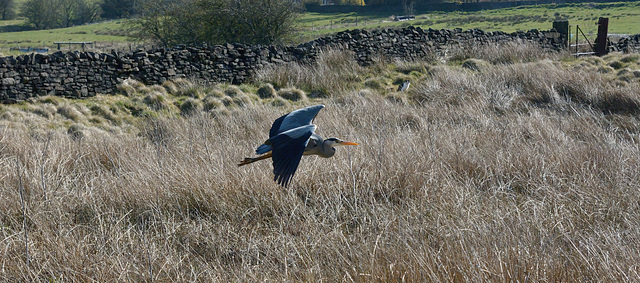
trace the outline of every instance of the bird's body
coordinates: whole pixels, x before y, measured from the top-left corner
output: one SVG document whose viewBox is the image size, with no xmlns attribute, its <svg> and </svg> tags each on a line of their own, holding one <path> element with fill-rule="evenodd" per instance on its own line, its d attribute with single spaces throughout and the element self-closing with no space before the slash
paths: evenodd
<svg viewBox="0 0 640 283">
<path fill-rule="evenodd" d="M 404 82 L 400 85 L 399 86 L 397 90 L 398 92 L 402 92 L 407 91 L 410 85 L 410 80 L 409 82 L 408 80 Z"/>
<path fill-rule="evenodd" d="M 283 186 L 287 187 L 297 168 L 301 158 L 304 155 L 316 155 L 327 158 L 334 156 L 335 152 L 335 146 L 342 145 L 357 145 L 356 143 L 346 142 L 336 138 L 332 138 L 324 139 L 320 136 L 314 133 L 316 126 L 312 124 L 314 118 L 325 105 L 316 105 L 296 110 L 284 115 L 274 121 L 269 134 L 269 139 L 263 144 L 256 149 L 256 154 L 261 156 L 254 158 L 245 158 L 238 166 L 246 165 L 263 159 L 272 158 L 274 170 L 274 181 Z"/>
</svg>

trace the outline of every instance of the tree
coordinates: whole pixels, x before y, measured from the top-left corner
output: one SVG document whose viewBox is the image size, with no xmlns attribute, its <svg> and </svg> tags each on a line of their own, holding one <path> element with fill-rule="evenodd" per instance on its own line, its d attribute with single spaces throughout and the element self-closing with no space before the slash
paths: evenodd
<svg viewBox="0 0 640 283">
<path fill-rule="evenodd" d="M 103 0 L 105 1 L 101 4 L 102 14 L 101 13 L 102 18 L 111 19 L 122 18 L 126 18 L 136 14 L 136 0 Z"/>
<path fill-rule="evenodd" d="M 53 21 L 51 17 L 53 13 L 51 4 L 46 0 L 28 0 L 23 3 L 21 11 L 21 15 L 26 19 L 27 24 L 32 25 L 36 29 L 44 29 L 51 25 Z"/>
<path fill-rule="evenodd" d="M 135 30 L 138 38 L 143 39 L 150 39 L 167 46 L 179 44 L 218 44 L 228 42 L 255 44 L 272 44 L 286 41 L 293 33 L 294 29 L 295 18 L 298 13 L 298 5 L 286 0 L 168 0 L 160 1 L 142 0 L 139 5 L 139 15 L 130 22 L 131 29 Z"/>
<path fill-rule="evenodd" d="M 229 34 L 226 39 L 227 41 L 257 44 L 269 44 L 284 40 L 294 32 L 294 21 L 298 12 L 291 1 L 281 0 L 232 0 L 227 2 L 228 19 L 229 29 L 236 31 Z"/>
<path fill-rule="evenodd" d="M 133 19 L 129 23 L 134 35 L 140 39 L 156 41 L 165 46 L 181 44 L 197 44 L 209 41 L 206 35 L 206 27 L 211 24 L 203 20 L 210 14 L 216 19 L 213 13 L 218 9 L 212 9 L 221 5 L 215 5 L 214 0 L 166 0 L 162 1 L 142 0 L 140 13 Z"/>
<path fill-rule="evenodd" d="M 0 19 L 3 20 L 9 20 L 13 18 L 15 14 L 14 9 L 15 2 L 12 0 L 0 0 Z"/>
<path fill-rule="evenodd" d="M 43 29 L 68 27 L 93 21 L 97 19 L 99 8 L 98 4 L 93 1 L 87 0 L 28 0 L 23 3 L 21 16 L 25 17 L 27 23 L 37 29 Z"/>
<path fill-rule="evenodd" d="M 72 0 L 72 3 L 74 3 L 74 7 L 72 10 L 71 25 L 79 25 L 83 24 L 97 21 L 100 17 L 101 11 L 99 3 L 89 0 L 90 1 L 84 0 Z"/>
<path fill-rule="evenodd" d="M 405 15 L 414 15 L 414 0 L 401 0 L 402 5 L 403 9 Z"/>
</svg>

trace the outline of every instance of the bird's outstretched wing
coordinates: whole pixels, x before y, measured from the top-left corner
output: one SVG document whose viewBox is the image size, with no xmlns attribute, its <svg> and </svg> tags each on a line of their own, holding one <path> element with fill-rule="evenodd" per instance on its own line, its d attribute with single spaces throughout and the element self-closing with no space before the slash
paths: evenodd
<svg viewBox="0 0 640 283">
<path fill-rule="evenodd" d="M 320 110 L 326 106 L 322 105 L 315 105 L 296 110 L 282 116 L 275 120 L 270 130 L 269 137 L 270 138 L 274 137 L 280 133 L 303 126 L 310 125 Z"/>
<path fill-rule="evenodd" d="M 281 133 L 294 129 L 298 127 L 310 125 L 315 117 L 321 109 L 325 107 L 324 105 L 315 105 L 296 110 L 282 116 L 275 120 L 270 130 L 269 137 L 270 139 L 276 136 Z M 268 152 L 274 150 L 269 139 L 265 144 L 260 145 L 256 150 L 256 155 L 264 154 Z"/>
<path fill-rule="evenodd" d="M 287 187 L 297 168 L 301 159 L 310 136 L 311 136 L 317 127 L 314 125 L 307 125 L 284 131 L 269 139 L 273 148 L 272 152 L 272 156 L 274 171 L 274 181 L 283 186 Z"/>
</svg>

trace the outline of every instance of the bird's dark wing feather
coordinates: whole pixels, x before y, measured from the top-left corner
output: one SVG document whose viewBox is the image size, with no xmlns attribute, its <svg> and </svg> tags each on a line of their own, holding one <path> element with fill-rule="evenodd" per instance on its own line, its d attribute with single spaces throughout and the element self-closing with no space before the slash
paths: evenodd
<svg viewBox="0 0 640 283">
<path fill-rule="evenodd" d="M 258 155 L 266 153 L 272 150 L 272 149 L 271 145 L 263 144 L 256 149 L 256 154 Z"/>
<path fill-rule="evenodd" d="M 320 110 L 326 106 L 323 105 L 315 105 L 296 110 L 282 116 L 275 120 L 270 130 L 269 138 L 273 138 L 275 136 L 279 134 L 302 126 L 311 125 L 311 123 Z"/>
<path fill-rule="evenodd" d="M 274 171 L 274 181 L 286 188 L 296 171 L 309 139 L 315 129 L 315 125 L 307 125 L 283 132 L 270 139 L 273 147 L 272 156 Z"/>
<path fill-rule="evenodd" d="M 280 117 L 274 121 L 270 130 L 269 137 L 270 138 L 274 137 L 275 136 L 279 133 L 280 127 L 283 121 L 289 113 Z"/>
</svg>

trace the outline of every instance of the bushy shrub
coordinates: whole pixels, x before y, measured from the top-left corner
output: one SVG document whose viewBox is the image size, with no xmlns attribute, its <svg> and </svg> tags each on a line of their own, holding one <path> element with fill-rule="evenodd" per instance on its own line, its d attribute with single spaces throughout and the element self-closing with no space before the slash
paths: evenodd
<svg viewBox="0 0 640 283">
<path fill-rule="evenodd" d="M 137 17 L 132 18 L 129 24 L 133 35 L 141 40 L 154 41 L 165 46 L 171 46 L 179 44 L 220 44 L 230 42 L 253 44 L 265 44 L 284 43 L 291 40 L 294 34 L 297 15 L 301 8 L 300 4 L 286 0 L 184 0 L 168 2 L 143 0 L 136 5 L 136 9 L 140 12 Z"/>
</svg>

